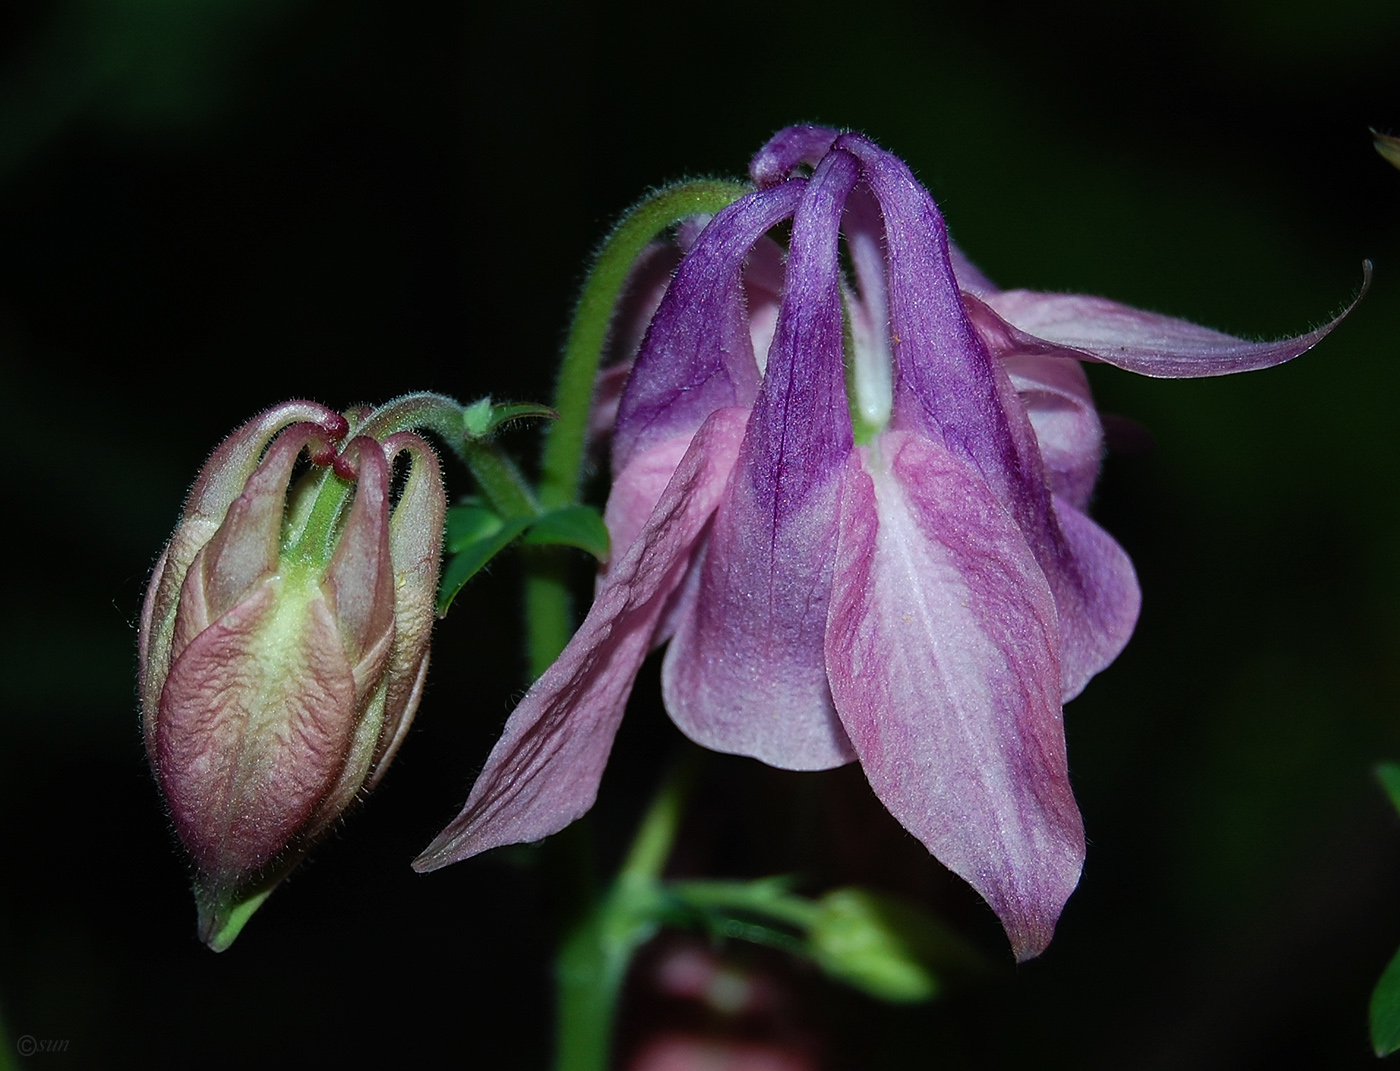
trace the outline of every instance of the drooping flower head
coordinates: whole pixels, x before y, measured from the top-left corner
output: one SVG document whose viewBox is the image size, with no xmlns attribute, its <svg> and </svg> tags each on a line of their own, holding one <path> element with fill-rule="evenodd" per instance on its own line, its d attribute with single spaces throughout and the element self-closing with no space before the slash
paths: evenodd
<svg viewBox="0 0 1400 1071">
<path fill-rule="evenodd" d="M 314 402 L 289 402 L 272 408 L 234 432 L 210 457 L 190 494 L 180 523 L 154 571 L 143 608 L 139 641 L 139 671 L 147 752 L 178 834 L 194 863 L 201 938 L 217 950 L 225 949 L 269 891 L 361 792 L 377 783 L 401 742 L 418 704 L 427 665 L 445 508 L 436 455 L 420 436 L 402 431 L 379 440 Z M 411 459 L 398 505 L 390 509 L 390 479 L 396 457 Z M 293 486 L 294 465 L 306 451 L 316 466 Z"/>
<path fill-rule="evenodd" d="M 1153 376 L 1203 376 L 1267 367 L 1303 353 L 1336 324 L 1278 343 L 1252 343 L 1096 298 L 998 290 L 950 244 L 938 208 L 904 163 L 860 135 L 798 126 L 777 134 L 750 166 L 756 189 L 716 215 L 693 242 L 652 318 L 619 403 L 612 444 L 614 483 L 606 513 L 614 552 L 580 632 L 514 711 L 463 811 L 415 864 L 429 870 L 501 844 L 537 839 L 563 827 L 590 808 L 634 677 L 649 649 L 668 640 L 661 685 L 670 717 L 696 743 L 794 770 L 824 769 L 857 759 L 889 813 L 989 902 L 1020 959 L 1042 952 L 1081 871 L 1085 835 L 1068 779 L 1061 706 L 1121 652 L 1137 620 L 1140 592 L 1127 554 L 1084 513 L 1098 472 L 1103 435 L 1079 361 L 1094 359 Z M 792 223 L 786 251 L 765 235 L 786 219 Z M 842 236 L 852 271 L 842 271 Z"/>
</svg>

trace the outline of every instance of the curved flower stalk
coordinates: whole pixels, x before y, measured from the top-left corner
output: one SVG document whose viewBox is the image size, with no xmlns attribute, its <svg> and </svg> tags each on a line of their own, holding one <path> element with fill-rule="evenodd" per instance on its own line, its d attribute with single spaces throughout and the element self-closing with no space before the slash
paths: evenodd
<svg viewBox="0 0 1400 1071">
<path fill-rule="evenodd" d="M 180 523 L 155 569 L 143 609 L 139 641 L 143 724 L 148 755 L 181 840 L 193 860 L 202 939 L 217 951 L 227 947 L 265 896 L 362 791 L 376 784 L 401 742 L 419 702 L 427 667 L 445 509 L 437 456 L 422 438 L 406 431 L 387 434 L 383 441 L 351 431 L 346 418 L 312 402 L 290 402 L 274 407 L 239 429 L 214 452 L 192 490 Z M 396 507 L 390 507 L 390 478 L 399 453 L 410 456 L 408 475 Z M 290 488 L 295 464 L 304 451 L 317 466 Z"/>
<path fill-rule="evenodd" d="M 538 839 L 562 828 L 590 808 L 634 677 L 649 649 L 669 641 L 661 675 L 666 706 L 677 725 L 698 744 L 790 769 L 816 770 L 858 760 L 888 811 L 991 904 L 1020 960 L 1041 953 L 1081 872 L 1085 835 L 1068 779 L 1061 706 L 1121 652 L 1136 622 L 1141 595 L 1129 557 L 1084 511 L 1098 472 L 1103 436 L 1080 361 L 1093 359 L 1152 376 L 1206 376 L 1266 367 L 1302 354 L 1336 325 L 1276 343 L 1252 343 L 1096 298 L 998 290 L 949 243 L 939 210 L 903 163 L 860 135 L 803 126 L 782 131 L 752 161 L 756 190 L 717 214 L 694 242 L 658 305 L 618 406 L 612 457 L 615 478 L 606 513 L 615 555 L 601 575 L 595 603 L 570 645 L 517 706 L 462 811 L 414 865 L 431 870 L 501 844 Z M 792 220 L 785 264 L 765 232 Z M 853 273 L 846 279 L 838 255 L 843 233 Z M 782 285 L 760 282 L 774 268 Z"/>
</svg>

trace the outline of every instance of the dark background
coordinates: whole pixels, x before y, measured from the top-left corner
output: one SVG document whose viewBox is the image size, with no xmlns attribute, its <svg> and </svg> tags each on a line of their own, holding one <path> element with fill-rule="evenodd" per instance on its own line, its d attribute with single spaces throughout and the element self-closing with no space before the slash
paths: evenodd
<svg viewBox="0 0 1400 1071">
<path fill-rule="evenodd" d="M 420 877 L 407 864 L 458 808 L 521 684 L 514 566 L 507 560 L 468 590 L 435 639 L 433 676 L 414 731 L 376 796 L 264 907 L 232 950 L 216 957 L 197 943 L 183 862 L 144 764 L 134 694 L 134 625 L 146 577 L 205 454 L 226 431 L 275 400 L 306 395 L 340 407 L 419 389 L 542 401 L 588 251 L 647 186 L 690 174 L 737 175 L 769 133 L 796 120 L 859 127 L 912 163 L 970 256 L 1001 284 L 1101 294 L 1252 337 L 1280 337 L 1322 323 L 1357 290 L 1363 257 L 1375 260 L 1373 289 L 1336 335 L 1293 364 L 1258 375 L 1180 383 L 1091 368 L 1100 407 L 1150 428 L 1153 450 L 1109 459 L 1094 512 L 1134 556 L 1146 598 L 1135 642 L 1067 711 L 1071 771 L 1091 842 L 1082 882 L 1045 957 L 1013 969 L 989 912 L 910 847 L 851 774 L 771 775 L 740 759 L 713 759 L 679 863 L 716 876 L 795 870 L 811 885 L 859 879 L 925 898 L 1006 964 L 998 979 L 928 1006 L 888 1009 L 767 956 L 757 966 L 784 980 L 833 1067 L 1366 1067 L 1369 989 L 1400 940 L 1400 825 L 1370 773 L 1377 760 L 1400 757 L 1400 423 L 1400 176 L 1371 151 L 1367 125 L 1400 132 L 1400 6 L 1390 0 L 1170 2 L 756 4 L 710 7 L 629 3 L 488 5 L 354 0 L 10 0 L 0 11 L 0 458 L 8 544 L 0 651 L 0 1068 L 20 1035 L 69 1040 L 68 1051 L 15 1061 L 20 1067 L 238 1067 L 387 1059 L 486 1068 L 541 1068 L 549 1053 L 549 895 L 532 853 L 500 853 Z M 659 710 L 653 664 L 643 676 L 597 811 L 601 850 L 615 854 L 676 735 Z M 626 1028 L 635 1035 L 651 1021 L 639 983 Z"/>
</svg>

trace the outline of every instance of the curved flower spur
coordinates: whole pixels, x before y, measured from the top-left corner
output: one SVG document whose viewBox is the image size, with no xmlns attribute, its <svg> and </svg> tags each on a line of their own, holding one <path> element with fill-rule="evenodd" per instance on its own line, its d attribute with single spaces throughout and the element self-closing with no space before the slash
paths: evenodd
<svg viewBox="0 0 1400 1071">
<path fill-rule="evenodd" d="M 1207 376 L 1266 367 L 1302 354 L 1339 322 L 1282 342 L 1253 343 L 1097 298 L 998 290 L 950 245 L 938 208 L 904 163 L 858 134 L 800 126 L 778 133 L 750 165 L 756 189 L 717 214 L 686 253 L 649 326 L 618 408 L 612 459 L 615 478 L 606 513 L 614 551 L 580 631 L 514 711 L 463 809 L 414 865 L 428 871 L 499 845 L 539 839 L 564 827 L 590 808 L 636 673 L 650 649 L 669 640 L 661 677 L 667 711 L 694 742 L 792 770 L 816 770 L 858 760 L 879 799 L 940 861 L 971 884 L 1000 917 L 1018 960 L 1041 953 L 1081 872 L 1085 836 L 1067 773 L 1061 706 L 1121 652 L 1137 620 L 1141 594 L 1128 555 L 1084 513 L 1098 470 L 1104 437 L 1079 360 L 1096 360 L 1152 376 Z M 786 262 L 765 232 L 792 219 Z M 842 233 L 854 275 L 845 281 L 838 253 Z M 762 279 L 781 265 L 781 286 Z"/>
</svg>

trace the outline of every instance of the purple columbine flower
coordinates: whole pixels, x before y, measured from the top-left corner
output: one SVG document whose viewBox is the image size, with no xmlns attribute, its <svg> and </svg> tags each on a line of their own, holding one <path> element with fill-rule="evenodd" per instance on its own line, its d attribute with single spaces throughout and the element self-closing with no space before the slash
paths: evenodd
<svg viewBox="0 0 1400 1071">
<path fill-rule="evenodd" d="M 615 552 L 580 631 L 515 710 L 461 813 L 415 864 L 431 870 L 498 845 L 538 839 L 565 826 L 590 808 L 636 672 L 652 647 L 670 641 L 661 672 L 665 705 L 678 727 L 697 743 L 792 770 L 816 770 L 859 760 L 878 798 L 939 860 L 970 883 L 999 915 L 1018 959 L 1041 953 L 1081 872 L 1085 835 L 1068 779 L 1061 706 L 1121 652 L 1137 620 L 1141 595 L 1129 557 L 1084 511 L 1097 475 L 1104 436 L 1079 361 L 1096 360 L 1152 376 L 1206 376 L 1266 367 L 1302 354 L 1337 323 L 1279 343 L 1253 343 L 1097 298 L 998 290 L 950 245 L 938 208 L 904 163 L 859 135 L 803 126 L 782 131 L 752 161 L 756 189 L 714 217 L 685 255 L 651 322 L 618 407 L 607 518 Z M 787 257 L 765 232 L 791 218 Z M 838 255 L 843 233 L 853 274 L 847 280 Z"/>
</svg>

